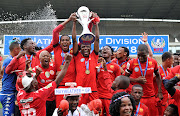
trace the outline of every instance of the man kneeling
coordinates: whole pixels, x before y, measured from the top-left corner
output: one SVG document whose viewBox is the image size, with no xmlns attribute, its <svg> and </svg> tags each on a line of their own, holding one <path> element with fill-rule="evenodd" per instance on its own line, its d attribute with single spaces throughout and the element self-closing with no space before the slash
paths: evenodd
<svg viewBox="0 0 180 116">
<path fill-rule="evenodd" d="M 27 72 L 23 72 L 23 74 L 22 78 L 18 78 L 17 82 L 19 87 L 20 86 L 24 88 L 22 89 L 20 89 L 17 96 L 18 105 L 21 112 L 21 116 L 33 115 L 40 116 L 46 116 L 46 101 L 49 96 L 59 84 L 61 82 L 65 75 L 67 71 L 69 65 L 72 58 L 72 55 L 71 55 L 67 53 L 65 56 L 65 64 L 63 68 L 60 73 L 59 73 L 54 81 L 46 86 L 40 89 L 38 89 L 38 83 L 36 79 L 32 74 L 32 73 Z"/>
</svg>

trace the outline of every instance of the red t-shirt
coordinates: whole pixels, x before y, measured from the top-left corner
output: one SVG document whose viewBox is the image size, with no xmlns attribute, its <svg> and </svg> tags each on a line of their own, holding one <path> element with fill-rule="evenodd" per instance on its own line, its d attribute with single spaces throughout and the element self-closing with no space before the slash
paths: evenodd
<svg viewBox="0 0 180 116">
<path fill-rule="evenodd" d="M 38 83 L 38 87 L 39 89 L 44 87 L 50 83 L 55 80 L 56 76 L 56 67 L 52 64 L 50 64 L 48 69 L 43 68 L 41 65 L 39 65 L 35 67 L 34 67 L 32 71 L 35 72 L 36 72 L 37 67 L 39 66 L 42 70 L 42 71 L 37 78 Z M 54 92 L 53 92 L 50 97 L 48 97 L 47 101 L 51 101 L 55 100 L 55 97 Z"/>
<path fill-rule="evenodd" d="M 5 70 L 8 75 L 9 73 L 10 75 L 11 71 L 19 70 L 24 71 L 26 66 L 25 61 L 26 61 L 26 57 L 24 56 L 23 56 L 18 59 L 16 58 L 18 56 L 13 57 L 12 61 L 9 63 Z M 51 43 L 49 46 L 37 52 L 36 53 L 32 58 L 31 65 L 32 69 L 33 68 L 38 65 L 40 64 L 39 55 L 43 50 L 48 50 L 46 51 L 51 52 L 53 49 L 53 47 Z M 27 55 L 27 58 L 30 59 L 31 57 L 31 55 Z M 19 89 L 19 88 L 17 84 L 16 85 L 17 92 Z M 19 72 L 16 72 L 17 77 L 19 74 Z"/>
<path fill-rule="evenodd" d="M 16 58 L 18 56 L 13 57 L 13 58 L 11 62 L 10 62 L 6 68 L 6 70 L 5 70 L 8 75 L 9 73 L 10 75 L 11 71 L 19 70 L 23 70 L 24 72 L 25 68 L 25 64 L 26 66 L 25 62 L 26 60 L 25 56 L 23 56 L 18 59 Z M 51 52 L 53 49 L 53 47 L 51 43 L 49 46 L 37 52 L 36 53 L 32 58 L 31 65 L 32 69 L 33 68 L 38 65 L 40 64 L 39 58 L 39 54 L 44 50 L 48 50 L 46 51 Z M 31 55 L 27 55 L 27 58 L 30 59 L 31 57 Z M 17 72 L 16 75 L 19 75 Z"/>
<path fill-rule="evenodd" d="M 76 75 L 75 64 L 74 57 L 73 57 L 68 68 L 67 72 L 65 76 L 60 84 L 60 85 L 64 86 L 66 82 L 75 82 Z M 54 48 L 54 54 L 55 64 L 57 68 L 57 71 L 61 72 L 59 71 L 61 71 L 60 67 L 62 64 L 62 55 L 61 57 L 62 50 L 60 46 L 58 44 L 58 46 Z M 65 61 L 63 64 L 64 66 Z M 71 53 L 72 55 L 72 52 Z"/>
<path fill-rule="evenodd" d="M 77 74 L 76 76 L 76 80 L 77 86 L 87 87 L 91 87 L 92 92 L 93 91 L 97 91 L 96 78 L 96 69 L 98 57 L 98 55 L 96 55 L 94 51 L 89 55 L 89 57 L 87 58 L 83 57 L 83 56 L 79 51 L 77 55 L 78 56 L 74 56 L 76 69 Z M 88 61 L 89 58 L 89 66 L 90 74 L 87 74 L 85 73 L 86 69 L 85 61 Z"/>
<path fill-rule="evenodd" d="M 111 61 L 117 64 L 121 67 L 122 67 L 124 71 L 126 70 L 127 66 L 127 64 L 129 60 L 128 61 L 126 60 L 119 60 L 116 58 L 115 58 Z"/>
<path fill-rule="evenodd" d="M 138 84 L 142 86 L 143 88 L 143 97 L 150 97 L 156 95 L 154 94 L 153 79 L 153 73 L 158 70 L 158 66 L 156 60 L 152 59 L 153 58 L 148 58 L 148 65 L 146 75 L 145 77 L 147 81 L 145 84 L 135 83 L 131 83 L 134 84 Z M 141 76 L 142 76 L 141 73 L 140 68 L 138 62 L 138 58 L 134 59 L 130 60 L 130 61 L 127 65 L 127 70 L 125 70 L 129 73 L 131 73 L 131 78 L 137 78 Z M 147 60 L 145 63 L 141 63 L 142 70 L 143 74 L 144 74 L 147 62 Z"/>
<path fill-rule="evenodd" d="M 100 68 L 100 64 L 98 64 L 97 73 L 97 87 L 100 99 L 101 98 L 107 98 L 111 99 L 112 95 L 109 91 L 105 82 L 104 75 L 105 72 L 103 68 Z M 110 63 L 106 65 L 109 73 L 110 74 L 109 77 L 111 78 L 111 82 L 113 82 L 117 76 L 119 76 L 121 74 L 119 66 L 117 64 L 110 62 L 112 63 Z M 107 94 L 108 93 L 110 94 Z"/>
<path fill-rule="evenodd" d="M 149 110 L 147 106 L 145 104 L 141 103 L 140 102 L 140 106 L 139 110 L 138 115 L 136 115 L 137 108 L 138 110 L 138 105 L 136 105 L 136 111 L 133 113 L 135 114 L 133 115 L 140 116 L 149 116 Z"/>
<path fill-rule="evenodd" d="M 3 59 L 1 55 L 0 57 L 0 61 L 4 60 Z"/>
<path fill-rule="evenodd" d="M 46 101 L 49 96 L 49 94 L 50 94 L 55 91 L 53 90 L 56 88 L 56 84 L 54 80 L 53 82 L 49 84 L 43 88 L 40 89 L 34 92 L 26 93 L 24 90 L 20 89 L 17 95 L 17 100 L 19 108 L 21 112 L 21 116 L 31 116 L 29 115 L 38 116 L 46 116 Z"/>
<path fill-rule="evenodd" d="M 174 95 L 172 97 L 176 102 L 178 104 L 176 104 L 178 107 L 178 111 L 180 116 L 180 90 L 176 89 L 176 91 Z"/>
<path fill-rule="evenodd" d="M 61 71 L 60 66 L 62 65 L 63 59 L 62 49 L 59 43 L 59 33 L 64 27 L 64 26 L 60 24 L 60 25 L 57 26 L 53 31 L 53 38 L 52 42 L 54 46 L 53 51 L 54 49 L 54 54 L 55 66 L 57 67 L 57 71 L 61 72 L 59 71 Z M 68 68 L 67 72 L 65 76 L 59 85 L 62 86 L 64 86 L 66 82 L 75 82 L 76 75 L 75 64 L 74 59 L 73 57 Z M 70 53 L 71 54 L 73 54 L 73 50 L 71 48 Z M 65 63 L 64 61 L 63 65 Z"/>
</svg>

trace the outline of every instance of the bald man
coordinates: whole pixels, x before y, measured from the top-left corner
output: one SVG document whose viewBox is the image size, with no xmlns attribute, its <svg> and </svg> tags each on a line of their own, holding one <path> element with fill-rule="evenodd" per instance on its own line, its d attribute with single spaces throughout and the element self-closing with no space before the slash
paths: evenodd
<svg viewBox="0 0 180 116">
<path fill-rule="evenodd" d="M 39 56 L 40 64 L 35 67 L 34 67 L 32 71 L 37 73 L 38 73 L 40 74 L 36 77 L 38 82 L 38 89 L 42 88 L 49 84 L 50 83 L 55 80 L 56 73 L 56 69 L 54 65 L 50 63 L 50 53 L 47 51 L 45 50 L 41 52 Z M 51 116 L 53 113 L 56 107 L 55 96 L 53 92 L 50 97 L 49 96 L 46 102 L 46 114 L 47 116 Z"/>
</svg>

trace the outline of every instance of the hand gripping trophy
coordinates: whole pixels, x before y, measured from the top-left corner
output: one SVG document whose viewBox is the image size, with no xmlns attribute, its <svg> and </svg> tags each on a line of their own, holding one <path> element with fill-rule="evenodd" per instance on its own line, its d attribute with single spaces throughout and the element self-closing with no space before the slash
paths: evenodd
<svg viewBox="0 0 180 116">
<path fill-rule="evenodd" d="M 83 29 L 83 30 L 79 38 L 80 43 L 86 44 L 90 44 L 94 42 L 95 38 L 95 35 L 91 32 L 90 31 L 88 28 L 89 23 L 93 20 L 93 18 L 91 19 L 89 18 L 93 15 L 92 14 L 86 6 L 81 6 L 76 13 L 76 14 L 79 19 L 77 19 L 80 24 L 82 25 Z"/>
</svg>

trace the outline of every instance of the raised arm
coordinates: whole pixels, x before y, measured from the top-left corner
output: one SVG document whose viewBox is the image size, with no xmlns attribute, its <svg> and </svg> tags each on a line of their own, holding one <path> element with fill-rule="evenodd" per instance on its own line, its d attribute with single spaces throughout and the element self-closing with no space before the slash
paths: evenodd
<svg viewBox="0 0 180 116">
<path fill-rule="evenodd" d="M 72 33 L 73 47 L 73 51 L 74 55 L 77 55 L 78 51 L 78 44 L 76 38 L 76 21 L 74 20 L 73 22 Z"/>
<path fill-rule="evenodd" d="M 92 13 L 92 18 L 95 20 L 92 20 L 92 22 L 95 26 L 95 35 L 94 48 L 95 53 L 98 53 L 99 51 L 99 25 L 98 27 L 99 21 L 100 21 L 98 16 L 97 13 L 93 12 Z"/>
<path fill-rule="evenodd" d="M 26 51 L 20 51 L 18 55 L 14 57 L 13 58 L 6 68 L 5 67 L 5 71 L 8 75 L 9 74 L 12 72 L 10 71 L 14 71 L 18 68 L 19 64 L 19 58 L 23 56 L 24 54 L 25 56 Z"/>
<path fill-rule="evenodd" d="M 142 40 L 148 48 L 149 53 L 149 57 L 153 58 L 151 57 L 153 57 L 153 53 L 149 44 L 148 43 L 148 35 L 145 31 L 144 34 L 142 32 L 142 37 L 144 38 L 141 38 Z"/>
<path fill-rule="evenodd" d="M 52 42 L 53 46 L 59 43 L 59 33 L 64 29 L 65 25 L 71 21 L 74 16 L 74 13 L 72 13 L 68 19 L 60 24 L 54 29 L 53 30 L 53 38 Z"/>
<path fill-rule="evenodd" d="M 98 53 L 99 51 L 99 28 L 97 23 L 96 22 L 95 29 L 95 36 L 94 49 L 95 53 Z"/>
<path fill-rule="evenodd" d="M 59 84 L 63 79 L 67 71 L 69 65 L 72 58 L 72 55 L 68 53 L 66 53 L 65 56 L 65 63 L 62 69 L 58 75 L 57 75 L 55 80 L 56 84 L 56 85 L 60 85 Z"/>
</svg>

